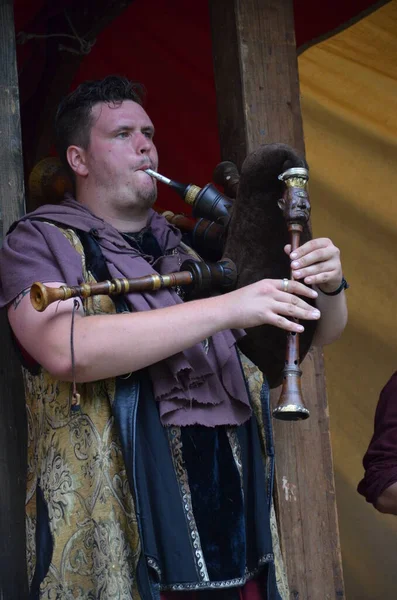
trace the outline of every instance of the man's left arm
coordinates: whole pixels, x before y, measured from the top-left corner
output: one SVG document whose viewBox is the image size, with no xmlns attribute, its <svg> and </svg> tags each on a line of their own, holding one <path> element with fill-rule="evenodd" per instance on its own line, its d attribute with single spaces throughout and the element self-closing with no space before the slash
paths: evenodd
<svg viewBox="0 0 397 600">
<path fill-rule="evenodd" d="M 308 241 L 292 253 L 289 245 L 285 246 L 285 251 L 290 257 L 292 278 L 314 287 L 319 294 L 315 304 L 321 313 L 321 318 L 318 324 L 313 340 L 313 345 L 324 345 L 329 344 L 338 339 L 346 326 L 348 313 L 347 308 L 345 291 L 342 285 L 343 274 L 339 250 L 329 238 L 319 238 Z"/>
</svg>

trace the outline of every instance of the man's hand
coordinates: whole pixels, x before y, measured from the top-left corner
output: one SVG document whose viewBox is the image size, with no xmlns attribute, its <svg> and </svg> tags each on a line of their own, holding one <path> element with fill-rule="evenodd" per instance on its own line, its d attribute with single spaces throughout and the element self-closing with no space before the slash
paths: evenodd
<svg viewBox="0 0 397 600">
<path fill-rule="evenodd" d="M 291 246 L 287 245 L 284 249 L 286 253 L 291 259 L 291 263 L 292 277 L 296 280 L 301 280 L 308 285 L 316 285 L 326 292 L 333 292 L 338 288 L 342 280 L 342 268 L 340 258 L 340 251 L 329 238 L 319 238 L 308 241 L 291 254 Z"/>
<path fill-rule="evenodd" d="M 302 296 L 314 299 L 318 297 L 318 293 L 300 282 L 275 279 L 264 279 L 255 283 L 239 289 L 223 296 L 222 302 L 226 304 L 226 309 L 230 312 L 231 318 L 228 324 L 229 328 L 247 328 L 264 324 L 268 324 L 289 331 L 301 333 L 305 327 L 289 319 L 318 320 L 321 316 L 320 312 L 298 296 Z"/>
<path fill-rule="evenodd" d="M 291 267 L 292 279 L 301 280 L 308 285 L 315 285 L 321 291 L 328 293 L 333 292 L 339 288 L 343 275 L 339 250 L 329 238 L 318 238 L 307 242 L 291 253 L 291 246 L 287 245 L 283 248 L 291 260 Z M 320 293 L 316 301 L 316 306 L 321 310 L 322 318 L 317 327 L 313 341 L 313 345 L 325 345 L 331 343 L 339 338 L 347 323 L 347 309 L 344 291 L 336 296 L 329 296 Z"/>
</svg>

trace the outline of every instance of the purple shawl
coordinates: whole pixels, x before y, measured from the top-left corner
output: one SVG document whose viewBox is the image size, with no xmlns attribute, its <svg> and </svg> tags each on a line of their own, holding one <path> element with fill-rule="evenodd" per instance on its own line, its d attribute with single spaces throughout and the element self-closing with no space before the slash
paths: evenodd
<svg viewBox="0 0 397 600">
<path fill-rule="evenodd" d="M 368 502 L 375 504 L 380 495 L 390 486 L 397 481 L 397 370 L 389 380 L 381 392 L 376 411 L 375 418 L 374 433 L 366 453 L 363 459 L 365 474 L 358 486 L 358 492 L 364 496 Z"/>
<path fill-rule="evenodd" d="M 118 231 L 72 198 L 68 197 L 59 205 L 45 205 L 29 215 L 24 216 L 5 240 L 0 255 L 0 306 L 5 306 L 35 281 L 49 282 L 58 281 L 72 286 L 82 283 L 82 267 L 81 258 L 58 228 L 32 218 L 48 219 L 63 226 L 79 229 L 87 232 L 94 229 L 110 274 L 114 278 L 132 278 L 154 273 L 163 274 L 180 270 L 181 261 L 192 257 L 186 254 L 180 245 L 181 233 L 153 210 L 149 212 L 148 224 L 165 255 L 154 261 L 152 257 L 142 255 L 128 244 Z M 225 330 L 211 337 L 208 352 L 201 343 L 149 367 L 155 397 L 158 402 L 161 419 L 164 425 L 187 425 L 200 424 L 208 426 L 227 425 L 238 425 L 250 418 L 251 412 L 247 391 L 235 345 L 237 340 L 245 333 L 237 330 Z M 127 300 L 132 311 L 144 311 L 173 305 L 183 302 L 172 289 L 163 289 L 155 292 L 127 294 Z"/>
</svg>

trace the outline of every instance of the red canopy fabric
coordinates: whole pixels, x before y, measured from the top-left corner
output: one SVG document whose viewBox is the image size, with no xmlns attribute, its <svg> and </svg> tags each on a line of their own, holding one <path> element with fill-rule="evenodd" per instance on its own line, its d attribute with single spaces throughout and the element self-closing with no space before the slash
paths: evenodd
<svg viewBox="0 0 397 600">
<path fill-rule="evenodd" d="M 173 179 L 202 186 L 211 180 L 213 170 L 220 158 L 217 130 L 216 100 L 213 73 L 210 26 L 207 3 L 197 2 L 187 4 L 184 0 L 134 0 L 99 36 L 90 53 L 85 56 L 75 77 L 72 88 L 85 79 L 101 78 L 110 73 L 120 73 L 143 83 L 147 90 L 147 110 L 157 128 L 156 141 L 160 157 L 160 172 Z M 319 3 L 314 0 L 295 0 L 295 15 L 297 47 L 302 46 L 323 35 L 375 5 L 372 0 L 330 0 Z M 55 4 L 37 0 L 31 3 L 15 0 L 16 33 L 41 34 L 70 33 L 66 20 L 64 32 L 51 30 L 51 18 L 74 5 L 74 0 L 63 0 Z M 40 84 L 46 57 L 45 39 L 37 38 L 18 46 L 18 67 L 20 72 L 21 106 Z M 158 205 L 179 212 L 189 212 L 185 204 L 170 190 L 161 186 Z M 67 45 L 67 39 L 59 40 Z"/>
</svg>

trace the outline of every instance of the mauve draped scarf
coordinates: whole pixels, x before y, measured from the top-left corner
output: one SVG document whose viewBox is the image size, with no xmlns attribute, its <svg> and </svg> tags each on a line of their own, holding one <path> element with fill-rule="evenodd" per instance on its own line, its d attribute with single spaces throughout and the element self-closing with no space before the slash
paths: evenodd
<svg viewBox="0 0 397 600">
<path fill-rule="evenodd" d="M 32 214 L 24 216 L 6 237 L 0 253 L 0 306 L 5 306 L 35 281 L 49 282 L 56 281 L 64 282 L 68 285 L 79 285 L 82 281 L 82 267 L 81 258 L 58 228 L 36 219 L 47 219 L 63 226 L 87 231 L 96 230 L 96 234 L 111 277 L 137 277 L 153 273 L 163 274 L 180 270 L 181 261 L 192 256 L 186 254 L 180 246 L 181 233 L 153 210 L 149 212 L 148 224 L 165 255 L 154 261 L 152 257 L 142 255 L 130 246 L 118 231 L 68 195 L 60 205 L 43 205 Z M 207 353 L 201 343 L 149 367 L 155 397 L 159 404 L 159 411 L 163 425 L 239 425 L 250 417 L 251 411 L 246 387 L 236 349 L 236 341 L 245 333 L 239 330 L 226 330 L 212 336 Z M 127 294 L 127 300 L 132 311 L 142 311 L 169 306 L 183 302 L 172 289 L 163 289 L 155 292 Z"/>
</svg>

